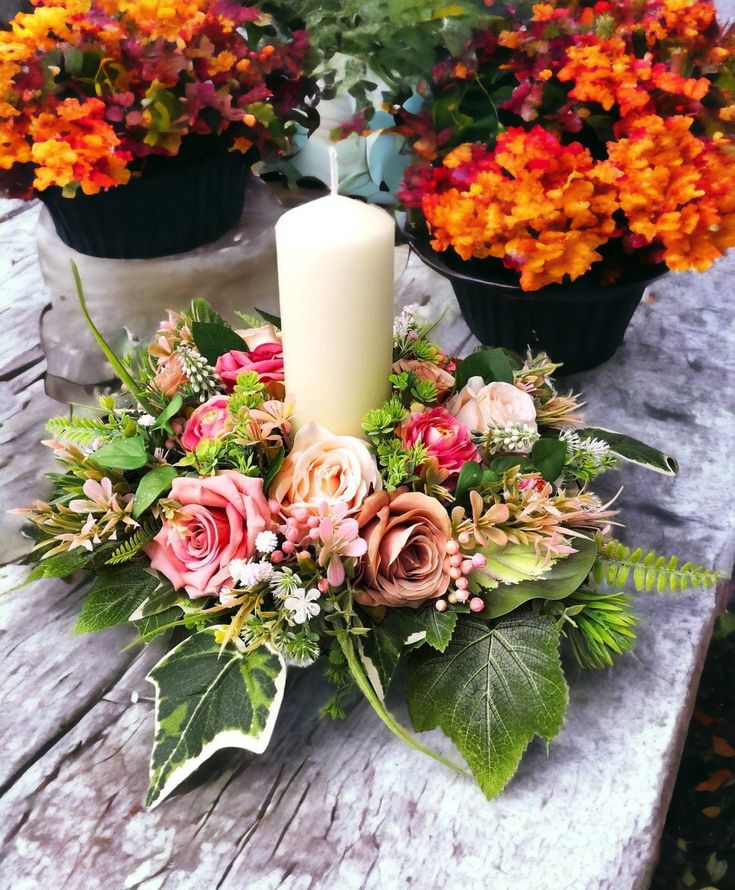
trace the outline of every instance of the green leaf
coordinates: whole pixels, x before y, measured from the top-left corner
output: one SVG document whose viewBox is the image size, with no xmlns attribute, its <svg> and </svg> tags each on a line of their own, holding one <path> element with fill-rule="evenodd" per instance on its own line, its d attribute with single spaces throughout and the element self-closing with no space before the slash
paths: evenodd
<svg viewBox="0 0 735 890">
<path fill-rule="evenodd" d="M 127 565 L 113 568 L 100 568 L 93 586 L 89 592 L 85 601 L 74 632 L 80 634 L 99 631 L 128 621 L 137 608 L 155 591 L 159 584 L 159 579 L 155 574 L 141 566 L 133 565 Z"/>
<path fill-rule="evenodd" d="M 424 640 L 426 629 L 413 610 L 400 608 L 389 611 L 383 621 L 372 625 L 369 633 L 360 638 L 358 650 L 366 673 L 371 684 L 380 698 L 384 698 L 403 652 L 404 648 L 407 644 Z"/>
<path fill-rule="evenodd" d="M 169 490 L 173 481 L 178 474 L 175 468 L 170 466 L 159 466 L 147 472 L 141 479 L 135 492 L 132 516 L 136 519 L 157 500 L 162 493 Z"/>
<path fill-rule="evenodd" d="M 182 617 L 182 610 L 174 605 L 164 610 L 133 621 L 142 642 L 147 643 L 169 630 L 171 630 L 173 625 L 179 622 Z"/>
<path fill-rule="evenodd" d="M 286 668 L 281 655 L 264 647 L 246 653 L 232 644 L 223 650 L 215 638 L 216 627 L 210 627 L 189 637 L 164 656 L 147 677 L 156 690 L 155 738 L 150 767 L 150 784 L 146 805 L 155 806 L 217 750 L 227 747 L 237 747 L 260 754 L 265 750 L 270 740 L 284 692 Z"/>
<path fill-rule="evenodd" d="M 208 301 L 202 298 L 194 298 L 187 313 L 192 322 L 203 322 L 217 324 L 223 326 L 227 326 L 225 320 L 216 312 Z"/>
<path fill-rule="evenodd" d="M 472 376 L 481 376 L 486 383 L 499 382 L 514 383 L 514 377 L 513 368 L 509 359 L 504 350 L 496 347 L 481 350 L 473 353 L 460 363 L 456 376 L 456 383 L 459 390 Z"/>
<path fill-rule="evenodd" d="M 531 454 L 531 460 L 535 468 L 547 482 L 553 483 L 561 475 L 567 453 L 567 444 L 562 440 L 550 438 L 541 438 L 534 444 Z"/>
<path fill-rule="evenodd" d="M 547 615 L 528 613 L 504 617 L 493 626 L 465 615 L 458 622 L 452 640 L 444 653 L 438 653 L 426 647 L 413 651 L 408 662 L 406 690 L 409 712 L 414 728 L 419 731 L 441 727 L 462 753 L 486 796 L 491 799 L 502 790 L 513 775 L 528 744 L 537 735 L 549 741 L 561 730 L 569 695 L 558 653 L 559 633 L 554 620 Z"/>
<path fill-rule="evenodd" d="M 675 459 L 656 449 L 626 435 L 602 428 L 588 428 L 576 431 L 580 438 L 594 438 L 599 439 L 607 443 L 613 453 L 622 459 L 666 475 L 676 475 L 678 471 L 678 464 Z"/>
<path fill-rule="evenodd" d="M 594 541 L 579 538 L 574 541 L 577 552 L 568 557 L 560 559 L 542 576 L 536 579 L 522 580 L 514 584 L 502 584 L 486 593 L 486 608 L 479 616 L 486 618 L 497 618 L 507 614 L 533 599 L 561 600 L 575 592 L 585 581 L 589 574 L 597 556 L 597 546 Z M 476 592 L 478 586 L 482 586 L 480 575 L 473 572 L 470 576 L 470 589 Z M 486 572 L 488 567 L 477 572 Z"/>
<path fill-rule="evenodd" d="M 426 643 L 434 649 L 440 652 L 445 651 L 451 640 L 458 618 L 457 613 L 449 610 L 442 612 L 438 612 L 434 605 L 430 603 L 415 614 L 417 618 L 425 628 L 426 638 Z"/>
<path fill-rule="evenodd" d="M 183 397 L 178 392 L 171 400 L 163 411 L 157 417 L 152 429 L 164 429 L 171 434 L 172 431 L 169 422 L 178 413 L 182 406 L 183 402 Z"/>
<path fill-rule="evenodd" d="M 192 323 L 192 336 L 197 349 L 210 365 L 214 366 L 218 358 L 231 350 L 247 351 L 247 346 L 244 340 L 231 328 L 223 323 L 196 321 Z"/>
<path fill-rule="evenodd" d="M 483 468 L 479 463 L 472 461 L 468 461 L 461 468 L 457 481 L 454 494 L 455 500 L 458 503 L 468 502 L 469 493 L 478 488 L 482 482 L 484 472 Z"/>
<path fill-rule="evenodd" d="M 272 324 L 276 328 L 280 330 L 282 326 L 281 318 L 256 307 L 255 310 L 260 317 L 267 323 Z"/>
<path fill-rule="evenodd" d="M 138 434 L 129 438 L 119 437 L 109 442 L 91 455 L 91 459 L 101 467 L 111 469 L 133 470 L 143 467 L 149 459 L 143 437 Z"/>
<path fill-rule="evenodd" d="M 80 547 L 70 551 L 62 552 L 41 561 L 36 564 L 27 577 L 25 584 L 44 578 L 63 578 L 73 574 L 81 569 L 92 559 L 94 554 L 84 548 Z"/>
</svg>

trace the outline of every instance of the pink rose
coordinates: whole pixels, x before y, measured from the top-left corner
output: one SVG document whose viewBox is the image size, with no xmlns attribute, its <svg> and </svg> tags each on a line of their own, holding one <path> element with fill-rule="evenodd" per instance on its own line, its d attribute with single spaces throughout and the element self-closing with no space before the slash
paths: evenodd
<svg viewBox="0 0 735 890">
<path fill-rule="evenodd" d="M 458 474 L 465 462 L 479 459 L 479 451 L 472 441 L 468 429 L 443 407 L 436 407 L 428 411 L 410 414 L 403 423 L 399 431 L 403 444 L 409 447 L 419 443 L 427 447 L 429 457 L 443 471 L 449 476 Z"/>
<path fill-rule="evenodd" d="M 287 516 L 295 506 L 316 514 L 322 504 L 333 505 L 343 502 L 350 514 L 359 510 L 369 493 L 382 488 L 382 480 L 376 463 L 365 442 L 355 437 L 334 435 L 327 429 L 312 422 L 302 425 L 295 436 L 292 449 L 272 483 L 271 497 L 278 501 Z"/>
<path fill-rule="evenodd" d="M 441 596 L 450 584 L 449 563 L 446 547 L 451 534 L 451 523 L 446 510 L 439 501 L 425 494 L 398 490 L 389 494 L 382 492 L 372 495 L 365 503 L 358 517 L 361 537 L 367 541 L 367 553 L 363 558 L 356 585 L 355 597 L 362 605 L 417 608 L 425 602 Z"/>
<path fill-rule="evenodd" d="M 476 376 L 469 379 L 464 388 L 447 402 L 447 409 L 452 414 L 470 430 L 484 431 L 488 426 L 504 426 L 511 423 L 522 423 L 532 430 L 536 431 L 536 410 L 533 398 L 528 393 L 509 383 L 501 382 L 484 383 L 482 377 Z"/>
<path fill-rule="evenodd" d="M 263 479 L 245 476 L 229 469 L 213 477 L 179 477 L 173 480 L 170 498 L 182 505 L 174 519 L 166 520 L 161 530 L 145 548 L 153 569 L 160 572 L 169 579 L 176 590 L 184 588 L 191 598 L 218 595 L 222 587 L 232 585 L 229 567 L 232 560 L 252 557 L 255 553 L 255 537 L 270 525 L 271 513 L 263 491 Z"/>
<path fill-rule="evenodd" d="M 418 378 L 430 381 L 435 385 L 439 402 L 452 390 L 455 384 L 455 379 L 453 375 L 443 368 L 432 362 L 414 359 L 400 359 L 393 364 L 393 373 L 400 373 L 404 371 L 414 372 Z"/>
<path fill-rule="evenodd" d="M 215 396 L 197 408 L 187 422 L 181 436 L 181 443 L 187 451 L 195 450 L 200 441 L 204 439 L 214 440 L 223 437 L 232 429 L 232 419 L 228 411 L 229 397 L 225 396 Z"/>
<path fill-rule="evenodd" d="M 285 393 L 284 378 L 283 352 L 280 333 L 272 325 L 268 324 L 258 328 L 253 328 L 238 332 L 246 343 L 247 351 L 231 350 L 218 358 L 215 369 L 229 391 L 233 390 L 238 374 L 254 370 L 273 398 L 282 399 Z"/>
</svg>

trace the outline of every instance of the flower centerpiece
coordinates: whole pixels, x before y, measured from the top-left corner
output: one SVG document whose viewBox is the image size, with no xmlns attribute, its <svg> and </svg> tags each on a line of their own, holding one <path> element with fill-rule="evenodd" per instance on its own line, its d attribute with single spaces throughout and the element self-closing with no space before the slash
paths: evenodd
<svg viewBox="0 0 735 890">
<path fill-rule="evenodd" d="M 235 224 L 241 215 L 248 161 L 287 153 L 299 123 L 309 130 L 315 127 L 316 83 L 305 74 L 310 48 L 306 31 L 287 32 L 272 15 L 259 8 L 225 0 L 189 0 L 171 5 L 124 0 L 35 0 L 33 12 L 19 12 L 0 35 L 0 188 L 11 197 L 40 197 L 49 208 L 61 239 L 79 251 L 96 256 L 144 258 L 182 252 L 216 239 Z"/>
<path fill-rule="evenodd" d="M 397 107 L 400 132 L 407 136 L 417 159 L 406 174 L 399 196 L 410 212 L 414 244 L 426 262 L 451 279 L 466 320 L 480 340 L 523 350 L 529 342 L 547 350 L 571 372 L 591 367 L 611 357 L 620 342 L 647 283 L 666 270 L 705 270 L 735 243 L 735 195 L 730 187 L 734 166 L 733 32 L 717 23 L 715 4 L 706 0 L 650 0 L 618 3 L 553 0 L 509 8 L 498 5 L 495 22 L 475 31 L 459 52 L 446 49 L 433 70 L 422 111 L 413 114 Z"/>
<path fill-rule="evenodd" d="M 576 396 L 559 392 L 552 377 L 557 367 L 544 355 L 518 356 L 499 348 L 480 350 L 462 361 L 448 357 L 428 339 L 429 329 L 410 308 L 396 320 L 390 398 L 365 416 L 364 438 L 334 434 L 311 421 L 294 428 L 295 407 L 284 394 L 282 351 L 278 327 L 247 319 L 247 330 L 234 330 L 201 299 L 186 312 L 170 316 L 135 368 L 123 365 L 91 326 L 126 388 L 120 398 L 103 397 L 99 410 L 51 420 L 49 444 L 65 469 L 52 477 L 51 497 L 27 510 L 36 538 L 29 580 L 68 576 L 82 568 L 94 577 L 76 628 L 83 633 L 130 621 L 142 643 L 163 642 L 167 651 L 149 674 L 157 695 L 148 805 L 156 805 L 217 749 L 230 745 L 261 753 L 266 748 L 281 704 L 287 669 L 322 661 L 335 688 L 324 713 L 340 718 L 360 692 L 396 736 L 454 769 L 463 769 L 417 740 L 388 711 L 383 699 L 400 663 L 405 663 L 407 707 L 416 731 L 440 727 L 453 740 L 488 798 L 502 791 L 534 736 L 550 740 L 562 726 L 569 695 L 558 651 L 565 641 L 583 668 L 604 668 L 633 645 L 636 620 L 623 587 L 628 579 L 640 590 L 712 585 L 714 572 L 626 547 L 611 537 L 616 512 L 593 491 L 592 481 L 626 459 L 669 475 L 677 471 L 673 459 L 625 435 L 584 427 Z"/>
</svg>

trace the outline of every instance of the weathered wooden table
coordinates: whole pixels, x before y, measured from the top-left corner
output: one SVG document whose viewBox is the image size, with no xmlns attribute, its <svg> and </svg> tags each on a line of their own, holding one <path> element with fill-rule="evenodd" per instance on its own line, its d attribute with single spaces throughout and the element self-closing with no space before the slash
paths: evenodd
<svg viewBox="0 0 735 890">
<path fill-rule="evenodd" d="M 152 655 L 130 647 L 126 629 L 78 638 L 71 634 L 82 593 L 80 586 L 46 581 L 3 595 L 0 741 L 0 888 L 99 888 L 285 890 L 415 887 L 502 890 L 620 890 L 647 888 L 716 609 L 714 592 L 641 597 L 640 646 L 611 673 L 571 675 L 571 705 L 564 730 L 547 753 L 542 744 L 533 745 L 518 775 L 502 796 L 489 804 L 473 785 L 408 749 L 390 735 L 365 705 L 340 724 L 317 717 L 327 689 L 318 668 L 293 673 L 270 751 L 259 758 L 235 751 L 220 755 L 180 792 L 149 814 L 142 807 L 152 729 L 151 688 L 143 680 Z M 620 502 L 628 525 L 624 537 L 691 557 L 730 573 L 735 549 L 732 451 L 735 345 L 731 289 L 735 255 L 704 275 L 683 274 L 662 279 L 637 311 L 624 347 L 610 363 L 583 378 L 589 421 L 633 433 L 679 456 L 682 474 L 676 480 L 626 468 L 609 485 L 627 484 Z M 38 338 L 39 317 L 48 303 L 37 267 L 33 233 L 39 207 L 5 202 L 0 223 L 0 480 L 5 508 L 29 502 L 37 493 L 49 456 L 40 444 L 43 422 L 60 407 L 44 395 L 44 361 Z M 397 303 L 452 300 L 448 285 L 400 250 L 397 254 Z M 6 592 L 25 575 L 18 563 L 27 547 L 17 517 L 2 516 L 2 582 Z M 452 301 L 437 337 L 446 349 L 464 353 L 474 345 Z M 446 751 L 448 742 L 435 732 L 430 741 Z"/>
</svg>

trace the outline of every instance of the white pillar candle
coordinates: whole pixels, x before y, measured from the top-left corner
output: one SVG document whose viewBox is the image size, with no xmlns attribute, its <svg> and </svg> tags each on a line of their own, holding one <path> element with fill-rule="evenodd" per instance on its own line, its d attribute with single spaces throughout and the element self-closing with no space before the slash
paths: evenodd
<svg viewBox="0 0 735 890">
<path fill-rule="evenodd" d="M 276 236 L 286 392 L 296 403 L 295 427 L 313 420 L 339 435 L 363 435 L 361 423 L 365 412 L 382 404 L 389 395 L 392 354 L 394 220 L 385 210 L 333 194 L 293 209 L 282 216 L 276 226 Z"/>
</svg>

